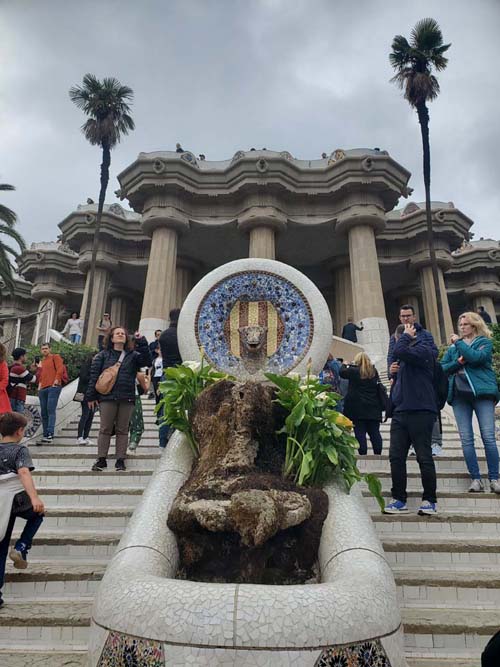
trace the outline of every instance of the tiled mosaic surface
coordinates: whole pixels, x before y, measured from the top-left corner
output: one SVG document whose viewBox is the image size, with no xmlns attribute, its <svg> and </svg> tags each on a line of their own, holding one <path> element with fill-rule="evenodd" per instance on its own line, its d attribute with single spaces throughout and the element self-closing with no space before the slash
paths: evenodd
<svg viewBox="0 0 500 667">
<path fill-rule="evenodd" d="M 97 667 L 165 667 L 165 661 L 163 645 L 159 642 L 125 635 L 120 633 L 110 632 L 105 644 L 101 655 Z"/>
<path fill-rule="evenodd" d="M 110 631 L 96 667 L 176 667 L 182 665 L 193 665 L 255 667 L 272 665 L 278 667 L 391 667 L 391 664 L 379 640 L 369 641 L 357 644 L 310 651 L 263 651 L 208 648 L 170 645 Z"/>
<path fill-rule="evenodd" d="M 391 667 L 390 663 L 379 640 L 367 642 L 346 647 L 340 647 L 325 649 L 315 664 L 315 667 Z"/>
<path fill-rule="evenodd" d="M 273 353 L 271 343 L 266 366 L 267 371 L 283 374 L 295 367 L 308 352 L 314 328 L 311 309 L 302 292 L 289 281 L 279 275 L 264 271 L 255 270 L 235 273 L 217 283 L 208 292 L 198 308 L 195 324 L 198 345 L 204 348 L 206 356 L 214 366 L 221 370 L 237 375 L 241 364 L 240 358 L 233 353 L 234 347 L 231 343 L 235 327 L 250 324 L 269 325 L 269 314 L 274 310 L 277 316 L 271 326 L 271 335 L 281 338 L 281 343 Z M 242 303 L 257 304 L 246 308 L 247 313 L 256 310 L 255 321 L 246 317 Z M 236 304 L 240 305 L 238 309 L 238 325 L 231 326 L 231 313 L 235 321 L 234 308 Z M 266 304 L 273 305 L 272 311 Z"/>
</svg>

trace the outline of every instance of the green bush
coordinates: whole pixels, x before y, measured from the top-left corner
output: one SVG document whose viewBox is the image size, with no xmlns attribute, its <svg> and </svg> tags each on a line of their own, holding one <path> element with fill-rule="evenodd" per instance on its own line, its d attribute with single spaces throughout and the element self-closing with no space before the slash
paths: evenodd
<svg viewBox="0 0 500 667">
<path fill-rule="evenodd" d="M 494 353 L 499 354 L 500 356 L 500 324 L 493 324 L 491 327 L 493 335 L 493 347 Z"/>
<path fill-rule="evenodd" d="M 51 342 L 51 351 L 62 356 L 67 369 L 70 382 L 79 376 L 81 364 L 87 359 L 89 355 L 93 355 L 97 353 L 97 349 L 91 346 L 83 345 L 75 345 L 61 341 L 62 342 Z M 29 365 L 34 362 L 36 356 L 41 356 L 40 350 L 40 346 L 31 345 L 26 347 L 27 353 L 27 364 Z"/>
</svg>

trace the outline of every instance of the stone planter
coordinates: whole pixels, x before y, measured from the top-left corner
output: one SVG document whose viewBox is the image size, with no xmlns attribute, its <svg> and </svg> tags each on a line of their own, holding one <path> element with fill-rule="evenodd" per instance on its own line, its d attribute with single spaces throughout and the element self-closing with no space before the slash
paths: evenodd
<svg viewBox="0 0 500 667">
<path fill-rule="evenodd" d="M 175 579 L 178 556 L 175 536 L 165 525 L 169 509 L 180 487 L 188 476 L 192 462 L 190 450 L 181 433 L 175 433 L 163 455 L 157 469 L 118 546 L 97 593 L 93 610 L 88 665 L 122 667 L 132 655 L 140 666 L 201 665 L 243 666 L 270 665 L 322 666 L 405 667 L 400 615 L 393 576 L 357 488 L 349 496 L 335 485 L 327 486 L 331 510 L 324 524 L 319 554 L 321 584 L 286 586 L 200 583 Z"/>
</svg>

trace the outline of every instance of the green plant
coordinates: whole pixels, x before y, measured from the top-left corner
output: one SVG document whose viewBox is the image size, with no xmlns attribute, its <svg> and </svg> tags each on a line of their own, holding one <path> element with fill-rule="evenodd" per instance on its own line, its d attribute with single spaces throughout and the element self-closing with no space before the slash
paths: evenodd
<svg viewBox="0 0 500 667">
<path fill-rule="evenodd" d="M 52 353 L 61 355 L 67 368 L 70 382 L 79 376 L 81 366 L 88 357 L 97 353 L 97 349 L 91 346 L 83 345 L 74 345 L 63 341 L 51 343 L 51 349 Z M 27 352 L 27 364 L 29 365 L 34 362 L 36 356 L 41 356 L 39 346 L 31 345 L 26 348 Z"/>
<path fill-rule="evenodd" d="M 11 262 L 9 257 L 16 259 L 19 257 L 19 253 L 9 245 L 0 240 L 0 275 L 5 285 L 5 292 L 14 293 L 14 275 Z M 11 209 L 0 203 L 0 238 L 1 240 L 1 234 L 12 239 L 17 243 L 22 253 L 26 248 L 25 241 L 15 228 L 17 221 L 17 216 Z M 11 191 L 16 190 L 14 186 L 7 184 L 0 184 L 0 191 Z"/>
<path fill-rule="evenodd" d="M 165 369 L 164 374 L 165 380 L 159 383 L 161 398 L 155 410 L 160 416 L 162 424 L 167 424 L 184 433 L 196 458 L 199 456 L 199 447 L 193 435 L 190 423 L 190 418 L 195 400 L 202 390 L 211 385 L 224 379 L 231 378 L 227 374 L 214 370 L 212 366 L 203 361 L 203 356 L 201 362 L 185 362 L 179 366 Z"/>
<path fill-rule="evenodd" d="M 494 353 L 499 354 L 500 354 L 500 324 L 492 324 L 491 327 L 492 332 L 493 336 L 492 340 L 493 344 L 493 349 Z"/>
<path fill-rule="evenodd" d="M 286 453 L 284 469 L 284 475 L 291 478 L 300 485 L 317 486 L 336 476 L 340 478 L 349 492 L 354 483 L 364 479 L 382 510 L 384 506 L 379 478 L 372 474 L 361 474 L 357 467 L 356 452 L 359 445 L 352 433 L 352 422 L 335 408 L 340 397 L 337 393 L 327 391 L 317 378 L 309 374 L 302 380 L 299 375 L 283 376 L 267 373 L 266 377 L 278 387 L 276 400 L 288 413 L 284 427 L 278 432 L 286 434 Z"/>
</svg>

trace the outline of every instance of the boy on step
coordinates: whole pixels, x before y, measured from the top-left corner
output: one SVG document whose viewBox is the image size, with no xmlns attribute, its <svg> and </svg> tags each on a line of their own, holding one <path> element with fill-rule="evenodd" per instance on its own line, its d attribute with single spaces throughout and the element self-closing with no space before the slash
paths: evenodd
<svg viewBox="0 0 500 667">
<path fill-rule="evenodd" d="M 4 583 L 6 559 L 8 553 L 16 568 L 24 570 L 27 566 L 27 553 L 31 547 L 33 538 L 37 532 L 43 520 L 44 505 L 37 493 L 31 474 L 34 468 L 28 447 L 20 444 L 24 436 L 27 420 L 22 414 L 15 412 L 0 414 L 0 435 L 3 439 L 0 443 L 0 607 L 4 604 L 1 591 Z M 15 521 L 17 516 L 25 519 L 26 523 L 20 537 L 9 553 L 9 545 Z"/>
</svg>

